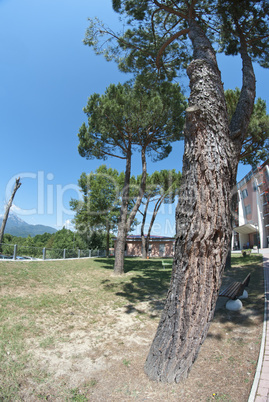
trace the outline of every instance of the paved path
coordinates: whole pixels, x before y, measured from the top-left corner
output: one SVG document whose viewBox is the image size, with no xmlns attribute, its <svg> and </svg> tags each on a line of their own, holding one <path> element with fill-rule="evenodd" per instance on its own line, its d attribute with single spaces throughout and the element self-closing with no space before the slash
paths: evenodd
<svg viewBox="0 0 269 402">
<path fill-rule="evenodd" d="M 264 273 L 265 285 L 265 309 L 264 318 L 263 337 L 261 346 L 260 357 L 258 362 L 256 374 L 253 385 L 251 394 L 250 395 L 249 402 L 269 402 L 269 251 L 268 249 L 262 250 L 263 256 Z"/>
</svg>

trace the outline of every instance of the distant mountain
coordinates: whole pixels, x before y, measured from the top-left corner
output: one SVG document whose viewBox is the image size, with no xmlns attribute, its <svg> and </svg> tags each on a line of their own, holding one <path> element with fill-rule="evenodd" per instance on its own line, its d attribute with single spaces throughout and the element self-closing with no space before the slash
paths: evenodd
<svg viewBox="0 0 269 402">
<path fill-rule="evenodd" d="M 10 234 L 14 236 L 23 237 L 28 237 L 29 234 L 32 237 L 45 233 L 49 233 L 52 234 L 56 232 L 57 232 L 57 230 L 51 227 L 43 225 L 33 225 L 29 224 L 18 217 L 17 215 L 13 214 L 9 214 L 5 230 L 5 234 Z M 4 216 L 0 216 L 0 226 L 2 225 L 3 217 Z"/>
</svg>

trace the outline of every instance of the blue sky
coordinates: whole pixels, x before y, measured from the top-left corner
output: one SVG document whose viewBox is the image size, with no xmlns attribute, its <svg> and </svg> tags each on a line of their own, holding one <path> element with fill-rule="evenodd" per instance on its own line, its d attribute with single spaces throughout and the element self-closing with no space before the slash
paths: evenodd
<svg viewBox="0 0 269 402">
<path fill-rule="evenodd" d="M 106 62 L 102 56 L 96 56 L 93 51 L 82 43 L 88 24 L 88 19 L 96 16 L 114 28 L 119 26 L 118 15 L 112 11 L 111 0 L 22 0 L 0 0 L 0 129 L 1 135 L 0 214 L 4 214 L 4 209 L 16 177 L 20 176 L 22 184 L 15 197 L 13 211 L 28 223 L 49 225 L 59 229 L 74 217 L 68 207 L 70 199 L 78 197 L 77 182 L 82 172 L 92 172 L 103 162 L 98 160 L 87 160 L 79 156 L 77 151 L 78 141 L 77 132 L 85 118 L 82 108 L 86 105 L 88 97 L 94 92 L 103 93 L 109 84 L 127 81 L 127 76 L 119 72 L 115 64 Z M 225 89 L 241 86 L 241 64 L 239 59 L 220 56 L 219 62 Z M 166 160 L 156 163 L 148 162 L 148 173 L 161 169 L 182 170 L 183 143 L 175 144 L 172 153 Z M 174 208 L 165 206 L 158 217 L 154 234 L 172 235 L 174 224 Z M 268 86 L 269 72 L 255 65 L 257 84 L 257 95 L 269 103 Z M 124 170 L 124 161 L 110 158 L 104 163 L 120 171 Z M 140 162 L 138 156 L 133 163 L 133 174 L 140 174 Z M 240 166 L 238 176 L 239 180 L 249 171 L 249 167 Z M 186 88 L 188 83 L 184 81 Z"/>
</svg>

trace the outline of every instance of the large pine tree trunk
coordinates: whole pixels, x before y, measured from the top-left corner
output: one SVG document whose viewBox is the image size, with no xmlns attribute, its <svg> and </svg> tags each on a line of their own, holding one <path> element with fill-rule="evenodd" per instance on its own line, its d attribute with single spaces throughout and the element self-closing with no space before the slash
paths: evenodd
<svg viewBox="0 0 269 402">
<path fill-rule="evenodd" d="M 19 188 L 21 185 L 20 178 L 19 178 L 17 179 L 16 180 L 15 185 L 11 196 L 5 210 L 5 212 L 0 230 L 0 248 L 3 241 L 3 239 L 5 228 L 9 214 L 10 209 L 16 193 Z"/>
<path fill-rule="evenodd" d="M 230 210 L 232 186 L 235 180 L 240 149 L 230 135 L 224 92 L 214 52 L 204 33 L 194 21 L 190 21 L 190 36 L 194 50 L 194 57 L 188 68 L 191 92 L 186 116 L 185 141 L 182 182 L 176 214 L 177 227 L 175 253 L 171 282 L 165 305 L 157 331 L 145 364 L 145 370 L 151 379 L 166 382 L 177 382 L 186 377 L 208 332 L 209 324 L 213 316 L 230 243 L 231 227 Z"/>
</svg>

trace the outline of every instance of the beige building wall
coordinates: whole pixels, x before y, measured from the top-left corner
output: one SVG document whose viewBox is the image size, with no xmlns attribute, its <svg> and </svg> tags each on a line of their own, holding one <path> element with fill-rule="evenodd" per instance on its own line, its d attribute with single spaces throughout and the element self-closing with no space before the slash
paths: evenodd
<svg viewBox="0 0 269 402">
<path fill-rule="evenodd" d="M 149 256 L 152 257 L 172 257 L 174 253 L 174 240 L 169 238 L 169 239 L 158 240 L 158 241 L 151 240 L 149 246 Z M 142 248 L 141 239 L 133 239 L 127 238 L 125 254 L 125 256 L 136 257 L 140 257 L 142 254 Z M 117 245 L 117 243 L 116 238 L 115 240 L 115 249 Z"/>
<path fill-rule="evenodd" d="M 128 242 L 126 245 L 126 256 L 140 256 L 141 254 L 141 241 L 140 243 L 136 242 Z"/>
<path fill-rule="evenodd" d="M 236 223 L 234 230 L 234 235 L 233 244 L 234 248 L 252 248 L 257 245 L 260 248 L 267 248 L 269 240 L 269 197 L 268 193 L 269 189 L 269 173 L 268 160 L 260 167 L 250 172 L 238 184 L 238 207 L 237 211 L 238 215 L 235 219 Z"/>
</svg>

